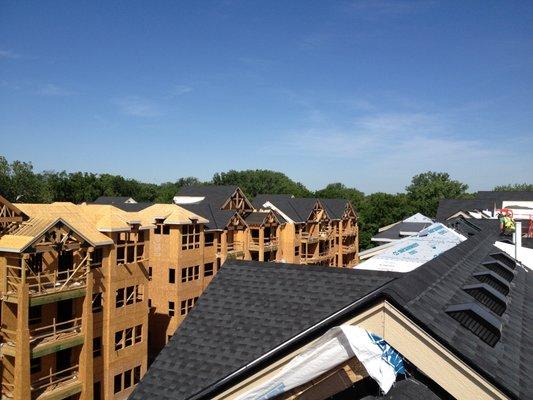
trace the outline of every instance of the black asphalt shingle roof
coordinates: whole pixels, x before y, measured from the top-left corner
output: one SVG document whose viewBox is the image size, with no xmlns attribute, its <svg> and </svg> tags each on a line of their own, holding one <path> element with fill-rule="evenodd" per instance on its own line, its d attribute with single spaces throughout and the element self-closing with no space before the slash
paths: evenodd
<svg viewBox="0 0 533 400">
<path fill-rule="evenodd" d="M 143 202 L 139 203 L 117 203 L 113 204 L 113 206 L 127 212 L 137 212 L 149 207 L 153 205 L 155 203 L 146 202 Z"/>
<path fill-rule="evenodd" d="M 405 233 L 416 233 L 431 225 L 431 223 L 405 222 L 403 221 L 394 225 L 388 229 L 378 233 L 371 238 L 373 239 L 397 240 L 407 237 L 405 235 L 401 235 L 400 232 Z"/>
<path fill-rule="evenodd" d="M 182 196 L 205 197 L 205 199 L 201 202 L 209 203 L 214 208 L 220 209 L 224 204 L 232 195 L 236 191 L 238 187 L 233 185 L 199 185 L 195 186 L 185 186 L 181 187 L 176 196 Z"/>
<path fill-rule="evenodd" d="M 437 210 L 436 221 L 446 221 L 450 217 L 460 211 L 466 212 L 471 211 L 480 210 L 488 210 L 492 212 L 496 207 L 495 201 L 491 199 L 443 199 L 439 201 L 439 205 Z"/>
<path fill-rule="evenodd" d="M 475 335 L 445 312 L 449 307 L 477 301 L 462 288 L 478 282 L 475 273 L 493 272 L 482 262 L 493 259 L 492 255 L 501 251 L 492 244 L 498 237 L 498 222 L 494 220 L 478 220 L 474 236 L 407 274 L 384 273 L 353 269 L 262 263 L 247 261 L 226 263 L 202 296 L 196 306 L 158 357 L 131 398 L 188 399 L 273 349 L 321 321 L 321 330 L 308 330 L 302 340 L 302 344 L 325 332 L 328 328 L 339 324 L 377 301 L 387 299 L 429 334 L 508 395 L 515 398 L 533 398 L 533 385 L 530 378 L 533 374 L 533 313 L 531 307 L 533 296 L 533 277 L 520 265 L 513 270 L 505 310 L 501 316 L 492 315 L 501 325 L 500 340 L 492 347 Z M 288 349 L 282 349 L 267 362 L 283 356 Z M 330 316 L 352 303 L 334 317 Z M 208 391 L 203 398 L 211 398 Z M 235 376 L 236 381 L 244 376 Z"/>
<path fill-rule="evenodd" d="M 227 225 L 231 218 L 236 214 L 236 210 L 222 210 L 206 202 L 191 204 L 180 204 L 180 206 L 192 212 L 205 218 L 209 221 L 206 225 L 206 229 L 211 230 L 223 230 Z"/>
<path fill-rule="evenodd" d="M 486 199 L 496 201 L 498 209 L 500 208 L 503 201 L 533 201 L 533 191 L 478 191 L 476 195 L 476 199 Z"/>
<path fill-rule="evenodd" d="M 132 198 L 128 196 L 99 196 L 94 202 L 94 204 L 98 204 L 113 205 L 124 203 L 130 199 Z"/>
<path fill-rule="evenodd" d="M 157 398 L 162 399 L 185 399 L 250 362 L 352 302 L 392 280 L 398 274 L 381 272 L 314 266 L 300 266 L 285 264 L 231 261 L 226 263 L 203 294 L 195 307 L 179 328 L 169 343 L 157 358 L 131 399 Z"/>
</svg>

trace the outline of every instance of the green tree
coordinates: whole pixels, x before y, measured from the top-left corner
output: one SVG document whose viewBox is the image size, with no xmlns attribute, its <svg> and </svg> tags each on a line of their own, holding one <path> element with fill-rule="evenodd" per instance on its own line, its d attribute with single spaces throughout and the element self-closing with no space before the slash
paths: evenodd
<svg viewBox="0 0 533 400">
<path fill-rule="evenodd" d="M 430 172 L 432 171 L 419 174 L 413 177 L 410 185 L 406 187 L 407 195 L 412 205 L 421 213 L 429 217 L 435 217 L 439 201 L 446 198 L 467 198 L 471 196 L 467 193 L 468 185 L 456 180 L 452 180 L 448 173 L 434 172 Z"/>
<path fill-rule="evenodd" d="M 216 185 L 238 185 L 248 196 L 253 197 L 257 195 L 266 193 L 271 194 L 291 194 L 297 197 L 310 197 L 313 195 L 302 183 L 293 181 L 283 173 L 269 170 L 249 170 L 241 171 L 231 170 L 227 172 L 216 173 L 213 177 L 212 183 Z"/>
<path fill-rule="evenodd" d="M 497 186 L 492 190 L 497 191 L 504 191 L 502 192 L 511 191 L 533 191 L 533 184 L 523 183 L 516 183 L 514 184 L 510 184 Z"/>
<path fill-rule="evenodd" d="M 321 198 L 338 198 L 345 199 L 351 201 L 354 207 L 358 208 L 363 202 L 365 197 L 364 193 L 360 191 L 355 188 L 348 188 L 343 184 L 338 182 L 329 184 L 323 189 L 319 190 L 315 192 L 315 196 Z"/>
</svg>

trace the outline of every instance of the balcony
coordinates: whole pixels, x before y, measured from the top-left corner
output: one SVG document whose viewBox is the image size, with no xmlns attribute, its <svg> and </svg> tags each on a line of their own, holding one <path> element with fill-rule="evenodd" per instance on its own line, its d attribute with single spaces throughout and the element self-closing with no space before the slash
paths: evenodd
<svg viewBox="0 0 533 400">
<path fill-rule="evenodd" d="M 342 233 L 344 237 L 349 236 L 356 236 L 357 234 L 357 227 L 348 227 L 350 228 L 343 229 Z"/>
<path fill-rule="evenodd" d="M 85 296 L 86 280 L 86 270 L 80 266 L 64 271 L 55 271 L 44 273 L 40 273 L 24 276 L 27 271 L 19 271 L 23 268 L 15 267 L 7 267 L 7 275 L 4 282 L 4 301 L 17 303 L 20 285 L 25 282 L 28 284 L 28 288 L 30 299 L 30 306 L 45 304 L 65 299 L 80 297 Z"/>
<path fill-rule="evenodd" d="M 32 398 L 36 400 L 63 399 L 81 392 L 82 388 L 82 384 L 79 378 L 79 364 L 58 372 L 53 372 L 51 368 L 49 374 L 31 383 Z"/>
<path fill-rule="evenodd" d="M 276 250 L 278 247 L 278 240 L 275 236 L 270 238 L 264 238 L 263 245 L 264 251 L 269 251 Z M 260 247 L 260 238 L 256 238 L 252 237 L 249 244 L 251 250 L 255 251 L 259 251 Z"/>
<path fill-rule="evenodd" d="M 324 229 L 319 231 L 319 240 L 330 240 L 332 237 L 334 233 L 334 230 L 332 229 Z"/>
<path fill-rule="evenodd" d="M 35 358 L 44 356 L 60 350 L 83 344 L 83 337 L 81 329 L 82 318 L 77 318 L 67 321 L 57 323 L 54 317 L 52 324 L 47 326 L 37 328 L 30 330 L 30 335 L 31 357 Z M 14 331 L 2 328 L 1 331 L 4 342 L 1 348 L 4 355 L 16 356 L 15 352 L 17 339 L 16 331 Z"/>
<path fill-rule="evenodd" d="M 318 242 L 319 238 L 319 235 L 315 233 L 303 232 L 301 232 L 300 236 L 301 242 L 310 243 L 314 243 Z"/>
<path fill-rule="evenodd" d="M 351 243 L 353 244 L 344 244 L 342 245 L 343 253 L 346 254 L 353 253 L 357 251 L 357 244 L 355 243 Z"/>
<path fill-rule="evenodd" d="M 232 242 L 228 242 L 226 245 L 226 249 L 228 257 L 229 256 L 236 257 L 244 254 L 244 243 L 240 241 L 234 241 Z M 219 243 L 217 247 L 217 256 L 220 256 L 222 253 L 223 247 L 221 243 Z"/>
<path fill-rule="evenodd" d="M 317 255 L 311 254 L 303 254 L 300 259 L 302 264 L 312 264 L 320 262 L 331 258 L 335 255 L 329 250 L 318 253 Z"/>
</svg>

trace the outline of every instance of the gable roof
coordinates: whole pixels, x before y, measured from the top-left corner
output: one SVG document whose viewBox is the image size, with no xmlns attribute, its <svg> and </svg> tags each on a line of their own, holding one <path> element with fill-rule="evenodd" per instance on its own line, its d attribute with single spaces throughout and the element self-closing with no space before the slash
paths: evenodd
<svg viewBox="0 0 533 400">
<path fill-rule="evenodd" d="M 313 266 L 303 267 L 289 264 L 227 261 L 203 294 L 195 307 L 179 328 L 167 347 L 158 356 L 132 398 L 185 399 L 234 371 L 350 303 L 355 298 L 361 297 L 393 279 L 396 274 Z M 216 344 L 212 339 L 216 331 Z"/>
<path fill-rule="evenodd" d="M 278 214 L 271 210 L 272 211 L 265 211 L 267 212 L 259 211 L 255 211 L 250 213 L 244 218 L 246 222 L 249 226 L 260 226 L 264 224 L 266 220 L 269 215 L 273 215 L 274 218 L 278 224 L 280 223 L 279 216 Z"/>
<path fill-rule="evenodd" d="M 342 199 L 326 199 L 320 198 L 319 200 L 325 209 L 330 219 L 336 220 L 340 220 L 343 216 L 346 209 L 349 203 L 349 201 Z"/>
<path fill-rule="evenodd" d="M 303 267 L 280 264 L 256 263 L 249 261 L 226 263 L 169 343 L 160 354 L 134 393 L 131 398 L 188 399 L 205 388 L 204 396 L 210 396 L 209 389 L 234 372 L 243 368 L 241 374 L 245 374 L 249 366 L 269 351 L 299 335 L 300 345 L 314 339 L 317 334 L 350 318 L 380 299 L 389 301 L 427 333 L 510 397 L 530 399 L 533 395 L 533 384 L 530 377 L 533 373 L 533 329 L 532 322 L 533 278 L 520 265 L 513 269 L 505 309 L 501 316 L 495 314 L 465 291 L 465 287 L 480 282 L 476 276 L 495 273 L 487 266 L 500 250 L 492 245 L 498 234 L 497 221 L 483 220 L 476 234 L 413 271 L 400 276 L 394 273 L 365 271 L 361 269 L 335 269 L 327 267 Z M 445 311 L 470 303 L 497 322 L 499 329 L 499 339 L 492 347 Z M 282 346 L 268 356 L 271 361 L 282 356 L 286 350 Z M 213 342 L 213 332 L 217 332 L 217 341 Z M 316 330 L 306 329 L 318 323 Z M 236 374 L 233 379 L 243 378 Z"/>
<path fill-rule="evenodd" d="M 107 205 L 118 204 L 127 204 L 127 202 L 131 201 L 135 202 L 135 201 L 132 197 L 126 196 L 100 196 L 92 203 L 97 204 L 103 204 Z"/>
<path fill-rule="evenodd" d="M 461 211 L 465 212 L 472 211 L 479 211 L 488 210 L 492 212 L 497 206 L 495 200 L 491 199 L 443 199 L 439 201 L 436 218 L 437 221 L 445 221 L 452 216 Z"/>
<path fill-rule="evenodd" d="M 295 223 L 303 223 L 307 221 L 311 214 L 315 205 L 319 201 L 315 198 L 296 198 L 290 195 L 277 195 L 261 194 L 256 196 L 252 204 L 253 204 L 256 209 L 260 209 L 271 208 L 269 207 L 263 207 L 267 202 L 271 204 L 275 207 L 275 210 L 286 216 Z"/>
<path fill-rule="evenodd" d="M 199 197 L 204 198 L 198 202 L 202 203 L 209 203 L 214 208 L 218 208 L 220 209 L 238 188 L 238 186 L 232 185 L 198 185 L 194 186 L 184 186 L 180 188 L 176 196 Z"/>
</svg>

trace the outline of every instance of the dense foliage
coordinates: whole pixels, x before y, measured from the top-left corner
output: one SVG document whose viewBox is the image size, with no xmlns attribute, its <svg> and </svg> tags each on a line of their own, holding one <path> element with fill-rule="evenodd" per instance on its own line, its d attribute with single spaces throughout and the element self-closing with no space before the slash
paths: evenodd
<svg viewBox="0 0 533 400">
<path fill-rule="evenodd" d="M 435 216 L 439 200 L 443 198 L 471 198 L 466 184 L 451 179 L 447 173 L 427 172 L 414 176 L 410 185 L 406 187 L 406 193 L 391 194 L 387 193 L 375 193 L 367 195 L 355 188 L 346 187 L 343 183 L 332 183 L 313 193 L 301 183 L 293 181 L 283 173 L 267 170 L 228 171 L 215 174 L 211 182 L 202 182 L 193 177 L 181 178 L 176 181 L 159 184 L 145 183 L 115 175 L 78 172 L 73 173 L 49 171 L 35 173 L 31 163 L 16 161 L 10 163 L 0 155 L 0 194 L 12 201 L 21 202 L 39 202 L 68 201 L 76 203 L 93 200 L 100 196 L 130 196 L 139 201 L 161 202 L 168 203 L 182 186 L 202 184 L 239 185 L 250 198 L 260 193 L 287 194 L 303 197 L 342 198 L 352 201 L 359 213 L 360 225 L 360 246 L 362 250 L 372 246 L 370 239 L 380 227 L 396 222 L 419 211 L 430 217 Z M 512 190 L 533 190 L 533 184 L 523 184 L 497 186 L 495 190 L 505 191 Z"/>
</svg>

